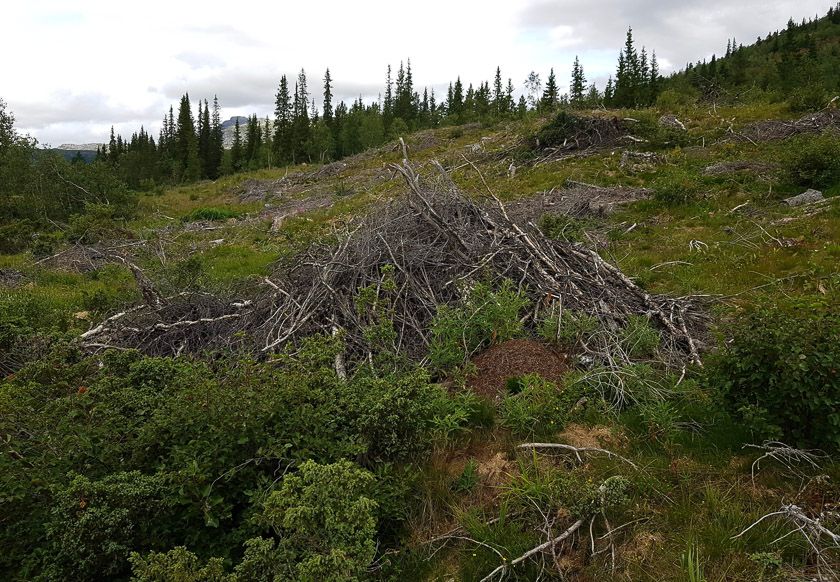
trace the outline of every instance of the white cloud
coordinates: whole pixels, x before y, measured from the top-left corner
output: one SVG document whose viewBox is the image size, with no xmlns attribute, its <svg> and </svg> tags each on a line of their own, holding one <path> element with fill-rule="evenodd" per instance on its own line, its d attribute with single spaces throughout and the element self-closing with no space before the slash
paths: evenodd
<svg viewBox="0 0 840 582">
<path fill-rule="evenodd" d="M 657 49 L 662 65 L 709 56 L 733 35 L 746 42 L 784 25 L 789 16 L 799 18 L 825 12 L 834 0 L 801 0 L 795 5 L 777 0 L 712 1 L 700 4 L 686 0 L 592 0 L 584 4 L 575 0 L 427 0 L 422 3 L 397 3 L 386 0 L 323 0 L 315 4 L 246 0 L 235 3 L 213 0 L 176 2 L 160 0 L 131 3 L 102 0 L 77 0 L 70 5 L 64 0 L 6 0 L 3 5 L 4 29 L 0 39 L 0 94 L 16 114 L 19 127 L 48 143 L 104 141 L 111 125 L 128 134 L 142 123 L 156 131 L 163 113 L 187 90 L 193 99 L 219 97 L 226 115 L 272 112 L 276 86 L 282 74 L 295 76 L 302 66 L 309 72 L 310 88 L 319 99 L 324 69 L 329 65 L 339 99 L 375 98 L 382 88 L 388 62 L 396 68 L 401 60 L 411 56 L 415 83 L 443 90 L 458 74 L 468 83 L 491 79 L 497 64 L 518 88 L 532 68 L 545 76 L 553 66 L 563 86 L 573 59 L 578 52 L 590 78 L 603 79 L 611 72 L 627 26 L 633 25 L 639 42 Z"/>
</svg>

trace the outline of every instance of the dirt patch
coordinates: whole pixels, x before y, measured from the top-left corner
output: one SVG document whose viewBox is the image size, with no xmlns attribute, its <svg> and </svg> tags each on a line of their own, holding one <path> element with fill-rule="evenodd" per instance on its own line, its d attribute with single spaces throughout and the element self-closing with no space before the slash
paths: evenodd
<svg viewBox="0 0 840 582">
<path fill-rule="evenodd" d="M 615 434 L 608 426 L 597 426 L 589 427 L 577 424 L 569 424 L 561 434 L 557 435 L 566 443 L 576 447 L 591 448 L 601 448 L 605 447 L 611 449 L 621 448 L 625 444 L 626 438 L 620 434 Z"/>
<path fill-rule="evenodd" d="M 618 207 L 649 198 L 652 192 L 646 189 L 615 187 L 602 187 L 593 185 L 571 183 L 564 189 L 554 189 L 508 205 L 508 213 L 514 220 L 528 222 L 536 221 L 544 214 L 548 213 L 565 215 L 579 218 L 608 215 L 615 211 Z"/>
<path fill-rule="evenodd" d="M 641 563 L 652 557 L 654 552 L 661 548 L 664 540 L 660 534 L 647 531 L 640 531 L 635 533 L 631 538 L 620 547 L 620 554 L 624 560 L 636 563 Z"/>
<path fill-rule="evenodd" d="M 545 345 L 532 340 L 520 339 L 506 342 L 492 347 L 473 359 L 473 363 L 478 371 L 468 379 L 468 387 L 478 394 L 497 400 L 506 390 L 506 383 L 508 379 L 532 373 L 538 374 L 548 380 L 559 381 L 568 368 L 566 356 L 551 349 Z"/>
<path fill-rule="evenodd" d="M 483 461 L 479 461 L 477 471 L 486 485 L 497 487 L 505 483 L 514 467 L 514 465 L 503 452 L 498 452 L 493 457 Z"/>
<path fill-rule="evenodd" d="M 21 272 L 15 269 L 0 269 L 0 288 L 16 288 L 22 285 L 27 281 L 27 277 Z"/>
</svg>

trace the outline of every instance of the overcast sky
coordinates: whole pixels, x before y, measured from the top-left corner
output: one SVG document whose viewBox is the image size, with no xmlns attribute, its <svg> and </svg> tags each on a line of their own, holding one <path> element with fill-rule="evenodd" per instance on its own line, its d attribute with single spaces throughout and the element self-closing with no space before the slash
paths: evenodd
<svg viewBox="0 0 840 582">
<path fill-rule="evenodd" d="M 321 79 L 327 66 L 331 69 L 337 98 L 376 98 L 383 88 L 386 67 L 410 56 L 416 85 L 443 88 L 459 74 L 467 83 L 491 79 L 498 64 L 519 92 L 529 71 L 536 70 L 544 81 L 551 66 L 556 68 L 559 83 L 565 88 L 574 56 L 579 54 L 589 80 L 601 81 L 612 72 L 628 26 L 633 26 L 637 42 L 657 51 L 663 72 L 724 51 L 727 38 L 734 37 L 745 44 L 784 26 L 790 16 L 799 19 L 825 14 L 835 0 L 704 0 L 425 0 L 421 2 L 395 2 L 391 0 L 319 0 L 312 2 L 203 1 L 3 0 L 0 46 L 0 95 L 17 117 L 17 127 L 49 145 L 106 141 L 111 124 L 125 136 L 143 124 L 157 134 L 164 111 L 188 90 L 192 99 L 219 96 L 225 118 L 238 114 L 270 114 L 279 77 L 306 68 L 315 98 L 320 98 Z"/>
</svg>

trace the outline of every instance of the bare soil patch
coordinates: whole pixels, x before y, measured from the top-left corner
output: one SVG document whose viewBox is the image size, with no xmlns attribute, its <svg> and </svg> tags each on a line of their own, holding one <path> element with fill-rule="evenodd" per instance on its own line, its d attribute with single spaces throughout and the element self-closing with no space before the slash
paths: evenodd
<svg viewBox="0 0 840 582">
<path fill-rule="evenodd" d="M 27 277 L 21 272 L 15 269 L 0 269 L 0 288 L 15 288 L 21 286 L 27 281 Z"/>
<path fill-rule="evenodd" d="M 506 391 L 506 383 L 508 379 L 534 373 L 548 380 L 559 382 L 569 366 L 565 355 L 555 351 L 543 344 L 529 339 L 516 339 L 491 347 L 472 360 L 477 370 L 468 380 L 468 387 L 478 394 L 496 400 Z"/>
</svg>

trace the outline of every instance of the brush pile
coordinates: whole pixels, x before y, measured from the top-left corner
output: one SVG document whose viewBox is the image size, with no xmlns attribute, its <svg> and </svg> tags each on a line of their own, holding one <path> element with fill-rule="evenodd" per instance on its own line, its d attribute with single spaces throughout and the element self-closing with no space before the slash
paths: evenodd
<svg viewBox="0 0 840 582">
<path fill-rule="evenodd" d="M 801 134 L 817 134 L 827 131 L 840 131 L 840 110 L 833 108 L 828 108 L 819 112 L 806 115 L 795 121 L 766 120 L 753 123 L 747 126 L 739 136 L 747 141 L 762 142 L 787 139 Z"/>
<path fill-rule="evenodd" d="M 196 293 L 156 299 L 111 317 L 81 338 L 91 350 L 105 347 L 134 348 L 150 354 L 168 355 L 216 350 L 242 349 L 255 354 L 270 354 L 315 333 L 344 333 L 349 358 L 361 359 L 369 356 L 369 341 L 364 332 L 382 316 L 393 322 L 395 351 L 419 362 L 427 353 L 431 323 L 441 306 L 459 302 L 477 280 L 497 284 L 509 279 L 531 300 L 534 309 L 527 319 L 534 325 L 546 313 L 571 309 L 597 316 L 605 329 L 619 329 L 630 315 L 646 315 L 661 334 L 663 349 L 686 360 L 700 361 L 695 335 L 703 328 L 703 315 L 691 299 L 649 295 L 592 250 L 580 245 L 546 238 L 532 222 L 513 220 L 504 205 L 492 194 L 481 202 L 461 193 L 440 164 L 434 162 L 436 177 L 423 179 L 407 160 L 391 168 L 407 182 L 407 195 L 370 213 L 360 221 L 350 223 L 328 243 L 322 242 L 280 265 L 253 298 L 227 300 Z M 358 300 L 362 291 L 373 300 L 365 308 Z"/>
</svg>

